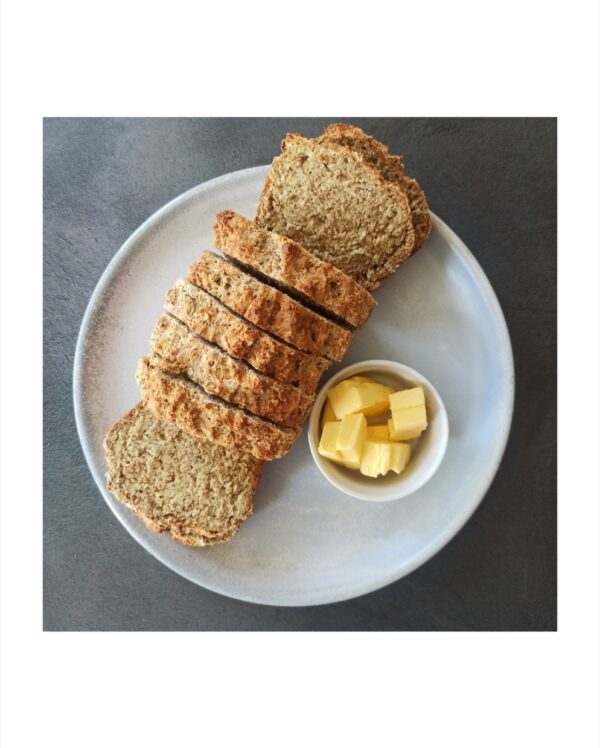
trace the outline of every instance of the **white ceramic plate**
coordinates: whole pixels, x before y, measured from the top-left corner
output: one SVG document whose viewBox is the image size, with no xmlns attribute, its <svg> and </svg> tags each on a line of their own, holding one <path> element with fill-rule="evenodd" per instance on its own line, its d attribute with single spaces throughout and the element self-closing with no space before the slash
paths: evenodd
<svg viewBox="0 0 600 748">
<path fill-rule="evenodd" d="M 397 580 L 427 561 L 457 533 L 483 498 L 499 466 L 509 432 L 513 405 L 514 373 L 510 341 L 502 312 L 487 278 L 463 242 L 435 215 L 429 243 L 377 291 L 378 305 L 366 327 L 357 334 L 342 366 L 366 359 L 391 359 L 418 369 L 437 388 L 448 410 L 450 433 L 447 453 L 435 476 L 419 491 L 397 502 L 373 504 L 342 495 L 323 478 L 311 458 L 305 431 L 285 458 L 267 464 L 255 499 L 254 512 L 231 542 L 204 549 L 189 548 L 149 530 L 105 490 L 103 439 L 109 428 L 140 398 L 133 374 L 139 357 L 149 352 L 149 335 L 160 312 L 165 292 L 203 250 L 212 247 L 212 226 L 216 213 L 227 208 L 252 217 L 268 167 L 259 167 L 225 175 L 190 190 L 160 209 L 133 234 L 114 257 L 96 287 L 84 317 L 77 344 L 74 372 L 74 401 L 76 421 L 85 456 L 104 499 L 130 534 L 146 549 L 175 572 L 204 587 L 235 598 L 258 603 L 295 606 L 328 603 L 358 596 Z"/>
</svg>

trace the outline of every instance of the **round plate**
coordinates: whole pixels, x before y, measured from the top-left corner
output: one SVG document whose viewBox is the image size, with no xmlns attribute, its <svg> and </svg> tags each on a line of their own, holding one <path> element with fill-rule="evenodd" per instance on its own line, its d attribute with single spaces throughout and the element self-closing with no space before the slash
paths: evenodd
<svg viewBox="0 0 600 748">
<path fill-rule="evenodd" d="M 397 502 L 373 504 L 348 497 L 329 485 L 312 461 L 305 430 L 286 457 L 266 464 L 251 515 L 232 542 L 198 550 L 178 544 L 167 534 L 152 533 L 106 490 L 103 439 L 107 431 L 140 397 L 134 374 L 138 358 L 149 352 L 149 339 L 166 292 L 203 250 L 212 247 L 212 224 L 218 211 L 231 209 L 252 217 L 268 167 L 258 167 L 223 176 L 188 191 L 163 207 L 134 232 L 111 261 L 94 291 L 83 320 L 77 344 L 74 371 L 74 405 L 78 431 L 88 464 L 105 501 L 131 535 L 166 566 L 197 584 L 235 598 L 258 603 L 295 606 L 329 603 L 361 595 L 397 580 L 427 561 L 457 533 L 483 498 L 497 470 L 507 441 L 513 409 L 514 371 L 509 335 L 499 304 L 484 273 L 462 241 L 435 215 L 429 242 L 376 293 L 378 304 L 365 328 L 358 332 L 343 363 L 331 371 L 365 359 L 391 359 L 412 366 L 430 380 L 443 398 L 449 415 L 450 434 L 447 452 L 435 476 L 419 491 Z"/>
</svg>

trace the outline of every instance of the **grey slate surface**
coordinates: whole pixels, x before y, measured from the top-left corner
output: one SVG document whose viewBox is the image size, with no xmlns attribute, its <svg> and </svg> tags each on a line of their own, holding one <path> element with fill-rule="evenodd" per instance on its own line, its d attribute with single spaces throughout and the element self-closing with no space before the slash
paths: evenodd
<svg viewBox="0 0 600 748">
<path fill-rule="evenodd" d="M 556 626 L 556 121 L 551 119 L 354 119 L 339 116 L 317 119 L 46 119 L 44 130 L 44 629 L 53 630 L 554 630 Z M 423 184 L 432 209 L 470 246 L 496 290 L 510 330 L 516 364 L 516 394 L 514 424 L 503 463 L 483 503 L 459 535 L 433 559 L 407 577 L 379 591 L 351 601 L 321 607 L 285 609 L 241 603 L 199 588 L 169 571 L 133 541 L 109 510 L 96 488 L 79 446 L 72 408 L 72 363 L 77 332 L 92 290 L 113 254 L 140 223 L 167 201 L 196 184 L 228 172 L 270 162 L 284 133 L 295 130 L 311 136 L 333 121 L 351 121 L 406 155 L 407 171 Z"/>
</svg>

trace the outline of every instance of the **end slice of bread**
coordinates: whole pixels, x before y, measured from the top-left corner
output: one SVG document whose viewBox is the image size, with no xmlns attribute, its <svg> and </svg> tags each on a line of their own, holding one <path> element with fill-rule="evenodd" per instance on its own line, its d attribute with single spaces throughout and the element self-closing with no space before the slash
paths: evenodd
<svg viewBox="0 0 600 748">
<path fill-rule="evenodd" d="M 282 145 L 282 154 L 274 159 L 263 189 L 257 209 L 256 222 L 262 227 L 291 238 L 324 261 L 334 265 L 370 291 L 377 289 L 383 279 L 388 276 L 411 255 L 414 245 L 414 232 L 408 200 L 398 185 L 385 179 L 379 171 L 352 148 L 337 143 L 321 142 L 293 134 L 286 137 Z"/>
<path fill-rule="evenodd" d="M 215 442 L 226 448 L 247 452 L 259 460 L 274 460 L 286 454 L 300 433 L 300 428 L 288 428 L 256 416 L 206 392 L 201 386 L 180 375 L 171 374 L 163 369 L 160 357 L 155 354 L 150 358 L 144 357 L 139 362 L 136 376 L 146 407 L 160 420 L 177 426 L 195 437 Z"/>
<path fill-rule="evenodd" d="M 375 300 L 362 286 L 330 263 L 324 262 L 295 242 L 288 238 L 261 228 L 254 222 L 232 211 L 225 211 L 218 214 L 214 227 L 215 244 L 225 256 L 265 278 L 285 292 L 298 298 L 303 303 L 315 306 L 318 312 L 332 315 L 355 328 L 363 326 L 375 305 Z"/>
<path fill-rule="evenodd" d="M 215 345 L 194 334 L 182 322 L 164 313 L 159 319 L 152 333 L 151 342 L 153 349 L 161 358 L 161 365 L 164 370 L 176 374 L 184 374 L 192 381 L 200 384 L 205 391 L 250 412 L 279 424 L 290 427 L 300 426 L 308 414 L 314 398 L 296 387 L 276 380 L 255 370 L 246 363 L 231 357 Z"/>
<path fill-rule="evenodd" d="M 431 228 L 431 221 L 428 205 L 423 191 L 416 180 L 405 175 L 402 161 L 402 157 L 390 155 L 388 147 L 365 133 L 359 128 L 347 124 L 337 123 L 327 127 L 321 137 L 316 140 L 320 142 L 336 143 L 350 147 L 357 152 L 369 163 L 376 167 L 386 180 L 396 183 L 407 196 L 411 212 L 411 218 L 415 235 L 413 253 L 423 246 L 429 236 Z"/>
<path fill-rule="evenodd" d="M 236 534 L 242 522 L 252 512 L 252 502 L 261 474 L 263 463 L 246 453 L 228 449 L 212 442 L 199 440 L 173 425 L 161 422 L 141 402 L 120 419 L 107 434 L 104 445 L 108 463 L 107 486 L 117 499 L 128 507 L 153 531 L 170 532 L 175 539 L 187 545 L 202 546 L 228 541 Z"/>
<path fill-rule="evenodd" d="M 202 288 L 235 312 L 259 327 L 275 335 L 301 350 L 338 361 L 342 358 L 349 346 L 352 335 L 350 330 L 314 312 L 286 294 L 262 282 L 225 259 L 210 252 L 206 252 L 189 269 L 188 280 Z"/>
<path fill-rule="evenodd" d="M 168 292 L 165 302 L 165 309 L 198 335 L 215 344 L 235 358 L 247 361 L 252 367 L 282 382 L 296 386 L 310 394 L 314 393 L 322 376 L 332 364 L 332 360 L 303 352 L 266 332 L 234 312 L 204 290 L 185 279 L 180 279 Z"/>
</svg>

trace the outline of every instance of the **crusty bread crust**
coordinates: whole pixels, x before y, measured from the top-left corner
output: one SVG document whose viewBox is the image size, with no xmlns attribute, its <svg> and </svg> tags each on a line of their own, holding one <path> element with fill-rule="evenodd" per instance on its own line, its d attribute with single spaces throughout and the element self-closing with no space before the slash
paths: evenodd
<svg viewBox="0 0 600 748">
<path fill-rule="evenodd" d="M 298 387 L 310 394 L 314 393 L 322 376 L 332 364 L 332 360 L 303 352 L 272 336 L 233 312 L 208 293 L 185 279 L 180 279 L 168 293 L 165 302 L 165 309 L 198 335 L 215 344 L 235 358 L 247 361 L 252 367 L 278 380 Z"/>
<path fill-rule="evenodd" d="M 424 245 L 429 237 L 431 230 L 431 218 L 427 201 L 424 192 L 416 180 L 410 177 L 404 176 L 399 183 L 401 188 L 407 196 L 411 210 L 411 215 L 415 236 L 415 244 L 412 253 L 413 254 Z"/>
<path fill-rule="evenodd" d="M 108 463 L 107 488 L 150 529 L 156 532 L 170 532 L 175 539 L 187 545 L 204 546 L 227 541 L 236 534 L 242 522 L 252 511 L 252 500 L 261 476 L 263 463 L 242 452 L 228 451 L 216 444 L 196 439 L 175 426 L 158 421 L 141 402 L 119 420 L 108 433 L 103 443 Z M 187 474 L 181 475 L 182 468 Z"/>
<path fill-rule="evenodd" d="M 225 211 L 218 214 L 214 227 L 215 245 L 228 257 L 282 285 L 284 292 L 301 295 L 300 301 L 316 304 L 322 309 L 336 316 L 355 328 L 363 327 L 376 303 L 370 293 L 350 277 L 330 263 L 324 262 L 292 240 L 278 234 L 264 230 L 255 223 L 232 211 Z"/>
<path fill-rule="evenodd" d="M 291 429 L 278 425 L 242 410 L 206 393 L 201 387 L 180 376 L 173 375 L 161 369 L 159 356 L 140 359 L 136 375 L 145 404 L 158 419 L 175 425 L 196 437 L 213 441 L 225 447 L 251 453 L 257 460 L 274 460 L 286 454 L 300 433 L 300 428 Z"/>
<path fill-rule="evenodd" d="M 415 179 L 405 176 L 402 157 L 390 155 L 388 147 L 365 133 L 359 128 L 347 124 L 337 123 L 325 128 L 324 133 L 317 140 L 321 142 L 331 142 L 345 145 L 360 153 L 365 160 L 377 168 L 386 179 L 397 184 L 407 196 L 410 205 L 412 222 L 415 234 L 415 239 L 412 255 L 422 246 L 429 236 L 431 228 L 431 220 L 428 206 L 424 192 Z"/>
<path fill-rule="evenodd" d="M 282 292 L 263 283 L 226 260 L 210 252 L 206 252 L 191 267 L 188 273 L 188 279 L 214 296 L 231 309 L 259 327 L 275 335 L 301 350 L 337 361 L 341 359 L 350 345 L 352 334 L 349 330 L 317 314 Z"/>
<path fill-rule="evenodd" d="M 291 385 L 280 382 L 255 370 L 244 362 L 232 358 L 224 351 L 191 332 L 184 324 L 167 314 L 163 314 L 159 319 L 152 333 L 151 342 L 153 349 L 161 358 L 161 367 L 166 371 L 176 374 L 184 374 L 191 380 L 201 385 L 205 391 L 254 414 L 288 427 L 300 426 L 308 414 L 314 397 Z"/>
<path fill-rule="evenodd" d="M 347 146 L 360 153 L 367 161 L 375 166 L 387 180 L 397 182 L 401 180 L 404 174 L 403 156 L 394 156 L 389 154 L 389 148 L 373 137 L 366 134 L 359 128 L 343 123 L 334 123 L 325 128 L 323 135 L 316 139 L 322 141 L 335 142 Z"/>
<path fill-rule="evenodd" d="M 407 197 L 397 184 L 386 179 L 376 167 L 366 161 L 360 153 L 348 146 L 337 143 L 307 139 L 298 134 L 288 134 L 282 144 L 282 154 L 274 159 L 261 194 L 255 220 L 263 228 L 288 236 L 325 261 L 329 261 L 370 291 L 376 290 L 382 281 L 411 255 L 414 245 L 414 231 Z"/>
</svg>

